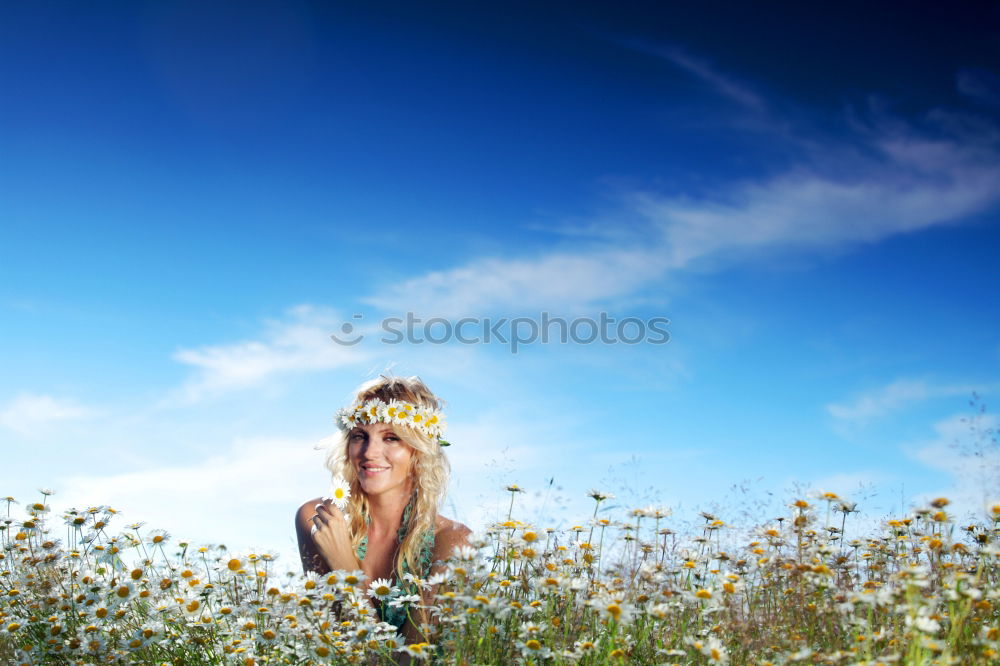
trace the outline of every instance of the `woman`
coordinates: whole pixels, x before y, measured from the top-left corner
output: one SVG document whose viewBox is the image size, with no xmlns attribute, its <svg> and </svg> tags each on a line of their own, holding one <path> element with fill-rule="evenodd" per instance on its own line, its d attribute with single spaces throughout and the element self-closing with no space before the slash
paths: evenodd
<svg viewBox="0 0 1000 666">
<path fill-rule="evenodd" d="M 424 579 L 433 573 L 431 564 L 449 559 L 457 546 L 468 545 L 469 528 L 437 514 L 446 489 L 449 466 L 441 447 L 449 444 L 441 439 L 445 424 L 439 400 L 418 377 L 400 378 L 383 376 L 360 386 L 353 404 L 339 411 L 337 417 L 343 434 L 326 459 L 333 476 L 341 476 L 349 483 L 350 495 L 343 514 L 329 499 L 316 498 L 303 504 L 297 513 L 296 524 L 300 553 L 305 571 L 362 570 L 369 582 L 381 578 L 401 583 L 406 572 Z M 384 604 L 379 607 L 380 618 L 399 627 L 411 643 L 425 640 L 417 629 L 429 619 L 425 613 L 411 622 L 403 610 Z M 433 601 L 433 590 L 424 591 L 425 604 Z"/>
</svg>

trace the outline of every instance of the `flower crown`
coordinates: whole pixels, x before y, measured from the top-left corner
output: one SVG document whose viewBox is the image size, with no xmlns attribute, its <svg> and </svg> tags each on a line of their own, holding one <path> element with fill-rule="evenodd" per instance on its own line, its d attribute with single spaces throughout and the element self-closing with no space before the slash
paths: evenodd
<svg viewBox="0 0 1000 666">
<path fill-rule="evenodd" d="M 387 403 L 380 399 L 374 398 L 361 403 L 357 403 L 339 410 L 334 418 L 342 431 L 348 432 L 359 423 L 373 423 L 380 422 L 408 426 L 432 438 L 436 438 L 441 446 L 449 446 L 451 443 L 442 439 L 447 424 L 443 413 L 439 410 L 394 399 Z"/>
</svg>

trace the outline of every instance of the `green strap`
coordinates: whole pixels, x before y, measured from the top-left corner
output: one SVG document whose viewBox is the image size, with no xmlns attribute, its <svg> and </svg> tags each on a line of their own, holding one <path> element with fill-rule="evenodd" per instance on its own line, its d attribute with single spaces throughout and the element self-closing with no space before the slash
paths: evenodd
<svg viewBox="0 0 1000 666">
<path fill-rule="evenodd" d="M 426 575 L 432 562 L 434 542 L 434 535 L 432 529 L 424 532 L 422 547 L 420 551 L 420 561 L 422 572 L 422 577 Z M 397 532 L 397 545 L 402 543 L 406 537 L 413 506 L 415 499 L 415 495 L 408 503 L 404 509 L 400 527 Z M 361 538 L 356 551 L 359 560 L 364 560 L 367 553 L 367 533 Z M 366 525 L 370 523 L 370 517 L 366 516 Z M 406 571 L 404 563 L 404 572 Z"/>
</svg>

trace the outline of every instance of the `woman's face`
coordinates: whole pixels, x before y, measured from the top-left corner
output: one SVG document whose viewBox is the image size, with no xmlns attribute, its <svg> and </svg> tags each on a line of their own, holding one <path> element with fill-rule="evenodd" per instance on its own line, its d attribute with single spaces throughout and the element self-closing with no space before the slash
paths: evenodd
<svg viewBox="0 0 1000 666">
<path fill-rule="evenodd" d="M 391 425 L 385 423 L 359 424 L 350 432 L 348 442 L 348 453 L 350 462 L 359 480 L 362 489 L 369 495 L 382 493 L 396 489 L 409 493 L 411 486 L 411 474 L 414 458 L 414 450 L 401 439 L 393 430 Z"/>
</svg>

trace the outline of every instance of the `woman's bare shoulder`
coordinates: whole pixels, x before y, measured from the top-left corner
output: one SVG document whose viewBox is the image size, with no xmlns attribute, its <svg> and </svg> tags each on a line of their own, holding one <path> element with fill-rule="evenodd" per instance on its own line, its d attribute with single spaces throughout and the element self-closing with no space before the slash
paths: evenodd
<svg viewBox="0 0 1000 666">
<path fill-rule="evenodd" d="M 443 533 L 446 534 L 450 532 L 458 532 L 468 534 L 472 531 L 465 525 L 457 521 L 448 518 L 439 514 L 436 519 L 435 532 L 436 536 Z"/>
<path fill-rule="evenodd" d="M 299 508 L 296 513 L 296 522 L 300 525 L 311 527 L 311 519 L 316 513 L 316 506 L 324 502 L 324 498 L 318 497 L 311 500 L 304 502 Z"/>
<path fill-rule="evenodd" d="M 435 527 L 435 533 L 434 560 L 444 560 L 451 556 L 457 546 L 469 545 L 469 538 L 472 532 L 467 526 L 457 521 L 438 515 Z"/>
</svg>

